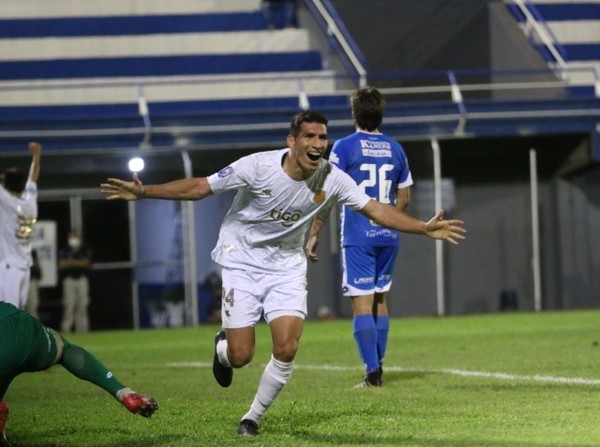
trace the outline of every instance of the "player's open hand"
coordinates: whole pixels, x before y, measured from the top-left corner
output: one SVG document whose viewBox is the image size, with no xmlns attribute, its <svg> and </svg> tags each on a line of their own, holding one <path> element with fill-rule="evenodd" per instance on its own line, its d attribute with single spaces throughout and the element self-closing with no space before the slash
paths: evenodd
<svg viewBox="0 0 600 447">
<path fill-rule="evenodd" d="M 468 231 L 463 227 L 464 222 L 457 219 L 443 220 L 444 211 L 440 210 L 434 217 L 427 222 L 426 231 L 426 235 L 432 238 L 442 240 L 457 245 L 459 240 L 463 240 L 467 237 L 463 235 Z"/>
<path fill-rule="evenodd" d="M 308 239 L 305 246 L 305 252 L 308 259 L 313 262 L 317 262 L 319 259 L 318 254 L 317 256 L 316 250 L 318 243 L 318 236 L 314 235 L 310 235 Z"/>
<path fill-rule="evenodd" d="M 133 181 L 128 181 L 112 178 L 108 178 L 106 183 L 101 183 L 101 192 L 105 194 L 108 200 L 114 200 L 118 199 L 132 201 L 144 198 L 145 192 L 145 187 L 139 179 L 136 173 L 133 173 Z"/>
</svg>

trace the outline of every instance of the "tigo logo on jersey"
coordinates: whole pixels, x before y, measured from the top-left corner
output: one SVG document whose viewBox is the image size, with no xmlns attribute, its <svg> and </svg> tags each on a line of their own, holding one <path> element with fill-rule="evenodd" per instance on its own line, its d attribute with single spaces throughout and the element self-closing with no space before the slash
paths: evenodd
<svg viewBox="0 0 600 447">
<path fill-rule="evenodd" d="M 281 221 L 282 226 L 288 227 L 292 226 L 294 223 L 300 219 L 302 215 L 301 211 L 297 210 L 292 212 L 279 210 L 275 208 L 269 213 L 270 217 L 277 221 Z"/>
<path fill-rule="evenodd" d="M 223 178 L 228 176 L 233 172 L 233 168 L 234 167 L 228 166 L 222 169 L 218 172 L 218 176 L 219 178 Z"/>
</svg>

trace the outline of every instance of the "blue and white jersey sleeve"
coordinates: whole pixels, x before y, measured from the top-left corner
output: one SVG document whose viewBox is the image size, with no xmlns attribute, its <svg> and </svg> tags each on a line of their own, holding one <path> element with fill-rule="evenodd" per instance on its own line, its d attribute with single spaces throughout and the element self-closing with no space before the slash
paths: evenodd
<svg viewBox="0 0 600 447">
<path fill-rule="evenodd" d="M 399 157 L 404 161 L 400 164 L 401 168 L 399 174 L 397 189 L 402 189 L 413 185 L 413 181 L 408 162 L 407 158 L 403 150 L 400 150 Z"/>
<path fill-rule="evenodd" d="M 329 156 L 329 162 L 341 169 L 342 171 L 346 171 L 347 164 L 345 155 L 344 151 L 339 151 L 339 144 L 341 140 L 339 140 L 334 143 Z"/>
</svg>

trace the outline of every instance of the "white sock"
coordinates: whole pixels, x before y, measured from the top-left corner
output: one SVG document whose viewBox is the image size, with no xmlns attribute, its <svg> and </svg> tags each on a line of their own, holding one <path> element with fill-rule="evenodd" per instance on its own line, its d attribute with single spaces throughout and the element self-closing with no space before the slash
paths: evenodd
<svg viewBox="0 0 600 447">
<path fill-rule="evenodd" d="M 257 423 L 262 415 L 266 412 L 269 407 L 284 386 L 290 379 L 292 374 L 293 362 L 282 362 L 277 360 L 272 356 L 270 361 L 267 365 L 261 377 L 256 395 L 248 413 L 245 414 L 242 419 L 250 419 Z"/>
<path fill-rule="evenodd" d="M 227 350 L 228 344 L 226 338 L 225 340 L 221 340 L 217 343 L 216 348 L 217 355 L 220 363 L 224 366 L 229 367 L 231 367 L 227 354 Z"/>
<path fill-rule="evenodd" d="M 130 394 L 134 393 L 134 391 L 130 388 L 128 386 L 117 391 L 116 396 L 117 400 L 120 402 L 122 401 L 124 397 Z"/>
</svg>

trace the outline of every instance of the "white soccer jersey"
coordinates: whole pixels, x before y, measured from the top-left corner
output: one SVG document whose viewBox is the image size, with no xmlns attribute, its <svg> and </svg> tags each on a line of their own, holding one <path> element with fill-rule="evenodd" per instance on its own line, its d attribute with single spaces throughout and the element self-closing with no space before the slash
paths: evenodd
<svg viewBox="0 0 600 447">
<path fill-rule="evenodd" d="M 321 160 L 319 168 L 309 180 L 301 181 L 292 180 L 284 171 L 282 166 L 283 158 L 291 149 L 261 152 L 244 157 L 209 177 L 208 183 L 215 194 L 234 189 L 238 192 L 222 224 L 217 244 L 212 253 L 213 260 L 224 267 L 268 269 L 274 272 L 283 272 L 298 268 L 307 269 L 303 247 L 306 230 L 314 216 L 324 207 L 333 201 L 347 205 L 356 210 L 363 208 L 370 199 L 347 174 L 325 160 Z"/>
<path fill-rule="evenodd" d="M 8 264 L 12 267 L 22 269 L 28 269 L 31 265 L 31 243 L 30 239 L 32 232 L 32 227 L 36 220 L 38 211 L 37 206 L 37 184 L 29 180 L 21 197 L 17 197 L 11 194 L 4 188 L 0 186 L 0 260 Z"/>
</svg>

